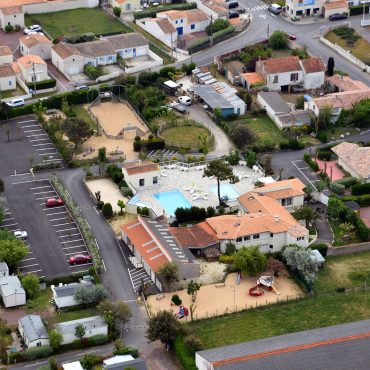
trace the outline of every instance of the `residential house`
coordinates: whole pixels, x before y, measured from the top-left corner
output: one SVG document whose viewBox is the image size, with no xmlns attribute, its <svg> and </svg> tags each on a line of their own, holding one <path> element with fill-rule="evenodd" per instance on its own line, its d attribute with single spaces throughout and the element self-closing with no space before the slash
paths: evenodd
<svg viewBox="0 0 370 370">
<path fill-rule="evenodd" d="M 22 55 L 33 55 L 38 56 L 45 60 L 47 59 L 51 59 L 51 49 L 53 45 L 52 41 L 50 40 L 44 35 L 40 33 L 35 34 L 26 35 L 20 38 L 20 42 L 19 47 Z"/>
<path fill-rule="evenodd" d="M 327 18 L 331 15 L 335 13 L 349 13 L 349 6 L 356 5 L 360 4 L 358 0 L 349 1 L 349 2 L 342 0 L 337 1 L 317 0 L 286 0 L 286 12 L 291 16 L 299 16 L 321 15 Z"/>
<path fill-rule="evenodd" d="M 344 76 L 335 74 L 337 75 L 334 75 L 326 78 L 326 82 L 330 93 L 337 92 L 355 91 L 362 90 L 367 90 L 370 88 L 363 82 L 358 80 L 354 80 L 348 76 Z"/>
<path fill-rule="evenodd" d="M 79 287 L 86 287 L 90 288 L 94 285 L 90 282 L 83 282 L 79 283 L 75 283 L 67 284 L 63 285 L 62 283 L 57 286 L 51 285 L 51 288 L 54 302 L 57 308 L 61 308 L 75 306 L 79 304 L 79 303 L 75 301 L 74 296 L 75 290 Z"/>
<path fill-rule="evenodd" d="M 177 31 L 175 28 L 167 18 L 144 18 L 142 19 L 138 19 L 134 22 L 142 28 L 147 32 L 155 36 L 159 40 L 168 46 L 172 48 L 177 42 Z"/>
<path fill-rule="evenodd" d="M 198 8 L 208 15 L 208 16 L 213 18 L 213 20 L 217 20 L 218 18 L 227 19 L 228 19 L 228 14 L 229 12 L 225 5 L 225 1 L 221 0 L 198 0 L 197 3 Z"/>
<path fill-rule="evenodd" d="M 118 7 L 120 8 L 122 13 L 130 13 L 141 10 L 140 6 L 141 4 L 140 0 L 111 0 L 111 6 L 114 7 Z"/>
<path fill-rule="evenodd" d="M 260 91 L 257 96 L 257 101 L 259 105 L 263 108 L 271 119 L 276 125 L 280 129 L 288 128 L 294 126 L 310 125 L 310 119 L 311 113 L 306 110 L 296 110 L 293 105 L 288 105 L 277 92 L 264 92 Z"/>
<path fill-rule="evenodd" d="M 8 266 L 6 262 L 0 262 L 0 278 L 3 277 L 8 276 L 9 274 L 9 270 Z"/>
<path fill-rule="evenodd" d="M 142 34 L 138 33 L 125 33 L 127 34 L 122 34 L 110 36 L 106 38 L 112 46 L 116 53 L 117 53 L 124 59 L 128 59 L 147 55 L 149 51 L 149 44 L 146 38 Z"/>
<path fill-rule="evenodd" d="M 242 203 L 240 215 L 225 215 L 208 218 L 205 220 L 213 230 L 214 233 L 219 240 L 221 252 L 225 252 L 227 243 L 231 242 L 236 245 L 237 249 L 248 245 L 253 246 L 257 245 L 264 253 L 280 251 L 285 246 L 289 244 L 297 244 L 303 247 L 308 246 L 309 236 L 308 230 L 304 227 L 276 200 L 259 192 L 258 194 L 258 189 L 242 195 L 240 202 Z"/>
<path fill-rule="evenodd" d="M 50 79 L 47 72 L 47 65 L 45 61 L 40 57 L 36 55 L 26 55 L 16 60 L 21 73 L 22 80 L 26 83 L 42 81 Z"/>
<path fill-rule="evenodd" d="M 158 184 L 159 179 L 160 175 L 160 169 L 159 164 L 149 161 L 141 161 L 137 163 L 127 163 L 122 166 L 122 170 L 123 176 L 126 182 L 133 192 L 136 193 L 140 189 Z"/>
<path fill-rule="evenodd" d="M 12 27 L 18 26 L 22 28 L 25 26 L 24 17 L 22 6 L 18 5 L 14 5 L 16 4 L 10 2 L 8 7 L 4 5 L 6 4 L 0 4 L 0 28 L 4 29 L 8 25 L 14 26 Z"/>
<path fill-rule="evenodd" d="M 86 59 L 74 45 L 66 43 L 60 42 L 52 47 L 51 52 L 52 64 L 69 79 L 69 75 L 74 75 L 83 72 L 85 64 L 87 64 Z"/>
<path fill-rule="evenodd" d="M 249 72 L 247 73 L 241 73 L 240 76 L 240 82 L 243 88 L 244 88 L 249 91 L 253 88 L 260 86 L 262 86 L 266 84 L 266 82 L 262 74 L 261 73 L 253 72 Z"/>
<path fill-rule="evenodd" d="M 265 60 L 256 61 L 256 72 L 262 74 L 266 82 L 267 88 L 271 91 L 290 91 L 291 87 L 294 86 L 300 85 L 307 89 L 321 88 L 325 80 L 325 66 L 320 58 L 312 58 L 301 60 L 295 56 L 289 56 L 291 57 L 273 58 Z"/>
<path fill-rule="evenodd" d="M 198 370 L 239 370 L 253 369 L 276 370 L 294 370 L 299 369 L 303 370 L 322 369 L 332 370 L 339 369 L 366 369 L 370 361 L 370 353 L 367 346 L 370 327 L 370 320 L 360 321 L 298 332 L 221 347 L 196 352 L 195 357 L 196 366 Z"/>
<path fill-rule="evenodd" d="M 231 84 L 234 85 L 240 86 L 241 84 L 241 76 L 242 72 L 244 72 L 245 68 L 243 63 L 239 60 L 235 60 L 230 62 L 225 65 L 225 71 L 226 77 Z"/>
<path fill-rule="evenodd" d="M 102 369 L 105 370 L 123 370 L 128 368 L 132 369 L 133 368 L 137 370 L 146 370 L 148 369 L 146 365 L 145 360 L 141 358 L 134 358 L 130 355 L 118 355 L 107 359 L 103 360 L 103 364 Z"/>
<path fill-rule="evenodd" d="M 18 321 L 18 329 L 23 340 L 25 344 L 28 348 L 37 347 L 46 345 L 50 345 L 49 335 L 44 325 L 40 316 L 38 315 L 27 315 L 22 317 Z"/>
<path fill-rule="evenodd" d="M 13 61 L 13 54 L 11 50 L 8 46 L 0 46 L 0 65 L 5 64 L 11 64 Z"/>
<path fill-rule="evenodd" d="M 16 90 L 16 75 L 13 69 L 11 64 L 2 64 L 4 65 L 0 65 L 0 91 Z"/>
<path fill-rule="evenodd" d="M 26 294 L 24 290 L 18 277 L 16 276 L 5 276 L 0 278 L 0 295 L 4 304 L 6 308 L 19 306 L 26 304 Z"/>
<path fill-rule="evenodd" d="M 183 248 L 179 242 L 168 228 L 167 224 L 158 220 L 140 216 L 139 215 L 138 219 L 122 226 L 122 238 L 149 276 L 161 292 L 164 288 L 157 275 L 161 267 L 167 263 L 173 263 L 177 265 L 181 280 L 198 277 L 200 273 L 200 266 L 191 253 L 187 248 Z"/>
<path fill-rule="evenodd" d="M 344 142 L 334 146 L 331 150 L 338 156 L 337 162 L 342 168 L 353 176 L 366 183 L 370 183 L 370 147 L 362 147 L 354 143 Z"/>
<path fill-rule="evenodd" d="M 78 339 L 78 338 L 75 334 L 76 327 L 79 325 L 83 326 L 85 330 L 84 338 L 88 338 L 92 337 L 96 335 L 108 335 L 108 326 L 104 320 L 101 316 L 94 316 L 92 317 L 84 318 L 70 321 L 62 322 L 54 326 L 54 329 L 60 333 L 63 337 L 62 344 L 68 344 Z"/>
</svg>

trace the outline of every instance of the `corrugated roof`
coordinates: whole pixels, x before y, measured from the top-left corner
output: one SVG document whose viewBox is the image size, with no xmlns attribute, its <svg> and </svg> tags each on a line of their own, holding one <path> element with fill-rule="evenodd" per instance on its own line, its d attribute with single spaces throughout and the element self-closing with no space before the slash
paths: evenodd
<svg viewBox="0 0 370 370">
<path fill-rule="evenodd" d="M 215 91 L 211 86 L 207 85 L 195 85 L 193 88 L 195 94 L 197 94 L 200 98 L 204 100 L 205 103 L 213 109 L 217 108 L 226 109 L 230 109 L 234 107 L 220 94 Z"/>
<path fill-rule="evenodd" d="M 41 339 L 49 339 L 49 336 L 45 327 L 39 315 L 26 315 L 19 319 L 19 323 L 21 324 L 25 336 L 30 342 Z"/>
</svg>

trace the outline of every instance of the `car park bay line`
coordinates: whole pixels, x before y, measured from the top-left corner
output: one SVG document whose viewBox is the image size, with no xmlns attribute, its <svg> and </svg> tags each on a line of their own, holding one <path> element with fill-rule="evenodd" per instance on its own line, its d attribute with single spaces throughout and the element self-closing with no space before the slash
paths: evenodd
<svg viewBox="0 0 370 370">
<path fill-rule="evenodd" d="M 92 265 L 92 262 L 88 263 L 81 264 L 77 265 L 79 264 L 74 265 L 70 265 L 71 268 L 79 267 L 81 266 L 85 266 Z M 69 262 L 69 260 L 66 261 Z M 87 269 L 86 271 L 88 271 Z"/>
<path fill-rule="evenodd" d="M 81 238 L 80 236 L 80 238 L 69 241 L 64 241 L 60 243 L 63 244 L 64 244 L 76 242 L 84 239 Z"/>
<path fill-rule="evenodd" d="M 51 222 L 61 220 L 65 220 L 65 217 L 67 216 L 53 219 L 48 220 Z"/>
<path fill-rule="evenodd" d="M 42 131 L 42 129 L 40 128 L 37 129 L 25 130 L 22 132 L 26 133 L 40 131 Z"/>
<path fill-rule="evenodd" d="M 38 133 L 40 134 L 30 135 L 26 135 L 27 138 L 34 137 L 43 136 L 47 136 L 47 134 L 45 133 Z"/>
<path fill-rule="evenodd" d="M 50 213 L 46 215 L 48 216 L 54 216 L 55 215 L 69 213 L 66 211 L 62 211 L 60 212 Z"/>
<path fill-rule="evenodd" d="M 23 262 L 36 259 L 35 257 L 30 257 L 32 258 L 23 259 L 22 262 Z M 22 266 L 21 265 L 21 267 L 22 267 Z"/>
<path fill-rule="evenodd" d="M 34 193 L 34 195 L 37 195 L 47 193 L 53 192 L 54 194 L 54 190 L 48 190 L 46 191 L 45 191 Z"/>
<path fill-rule="evenodd" d="M 55 150 L 56 153 L 57 151 L 53 148 L 39 148 L 41 149 L 36 149 L 36 151 L 40 151 L 51 150 Z M 52 144 L 49 145 L 52 146 Z"/>
<path fill-rule="evenodd" d="M 78 227 L 76 226 L 74 227 L 60 230 L 56 230 L 57 233 L 66 231 L 71 230 L 76 230 L 77 229 L 78 231 Z"/>
<path fill-rule="evenodd" d="M 37 124 L 33 124 L 35 125 L 28 125 L 22 126 L 22 129 L 32 127 L 41 127 Z"/>
<path fill-rule="evenodd" d="M 60 238 L 73 237 L 71 236 L 82 235 L 79 233 L 74 233 L 76 234 L 72 234 L 57 236 Z"/>
<path fill-rule="evenodd" d="M 39 146 L 52 145 L 49 143 L 44 143 L 42 144 L 33 144 L 31 145 L 35 147 Z M 36 140 L 30 140 L 30 142 L 34 142 L 33 141 L 35 142 L 40 141 L 44 141 L 49 139 L 38 139 Z"/>
<path fill-rule="evenodd" d="M 35 264 L 34 264 L 23 266 L 20 267 L 24 269 L 25 268 L 26 268 L 34 266 L 38 266 L 40 264 L 37 263 Z"/>
<path fill-rule="evenodd" d="M 14 224 L 2 225 L 1 224 L 0 228 L 9 228 L 7 227 L 18 225 L 18 223 L 12 223 Z"/>
<path fill-rule="evenodd" d="M 79 274 L 85 272 L 89 272 L 89 270 L 82 270 L 80 271 L 72 272 L 72 274 Z M 74 265 L 76 266 L 69 266 L 72 267 L 78 267 L 78 265 Z M 82 265 L 82 266 L 86 266 L 84 265 L 86 264 Z"/>
<path fill-rule="evenodd" d="M 78 248 L 85 247 L 85 245 L 80 245 L 76 246 L 68 247 L 64 247 L 61 249 L 65 250 L 70 249 L 74 249 Z"/>
<path fill-rule="evenodd" d="M 34 190 L 39 189 L 51 187 L 51 185 L 45 185 L 47 186 L 42 186 L 30 188 L 30 190 Z"/>
<path fill-rule="evenodd" d="M 69 222 L 71 223 L 67 223 L 52 225 L 55 227 L 67 225 L 70 225 L 74 223 L 75 222 Z"/>
<path fill-rule="evenodd" d="M 25 123 L 32 122 L 36 122 L 38 121 L 34 119 L 32 120 L 20 121 L 17 123 Z"/>
<path fill-rule="evenodd" d="M 66 256 L 74 255 L 78 254 L 82 254 L 86 253 L 86 250 L 79 250 L 81 251 L 76 251 L 69 253 L 65 253 Z"/>
<path fill-rule="evenodd" d="M 64 206 L 62 205 L 60 206 L 55 206 L 52 208 L 57 209 L 64 208 Z M 44 208 L 43 211 L 50 211 L 50 208 Z M 39 204 L 42 205 L 44 205 L 44 203 Z"/>
</svg>

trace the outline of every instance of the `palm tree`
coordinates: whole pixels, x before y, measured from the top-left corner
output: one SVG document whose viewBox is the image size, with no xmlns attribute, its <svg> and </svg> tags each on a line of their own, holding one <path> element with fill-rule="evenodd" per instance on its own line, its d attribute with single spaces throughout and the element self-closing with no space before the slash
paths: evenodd
<svg viewBox="0 0 370 370">
<path fill-rule="evenodd" d="M 300 208 L 296 208 L 294 212 L 293 211 L 293 216 L 298 220 L 304 220 L 305 222 L 306 227 L 308 230 L 310 223 L 311 223 L 316 220 L 321 218 L 321 217 L 318 212 L 310 207 L 306 206 L 304 206 Z"/>
</svg>

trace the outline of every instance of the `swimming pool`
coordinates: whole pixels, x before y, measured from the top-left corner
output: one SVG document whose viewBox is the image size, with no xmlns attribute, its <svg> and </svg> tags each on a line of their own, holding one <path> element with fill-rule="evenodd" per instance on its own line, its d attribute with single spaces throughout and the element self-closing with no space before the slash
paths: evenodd
<svg viewBox="0 0 370 370">
<path fill-rule="evenodd" d="M 231 184 L 226 184 L 221 184 L 220 186 L 220 190 L 221 198 L 226 197 L 227 197 L 228 200 L 233 200 L 240 196 L 239 195 L 239 194 Z M 210 188 L 213 193 L 217 195 L 218 189 L 217 190 L 217 185 L 214 185 Z"/>
<path fill-rule="evenodd" d="M 187 208 L 191 208 L 191 205 L 181 192 L 178 190 L 171 190 L 173 191 L 169 191 L 157 193 L 153 195 L 155 199 L 159 201 L 165 210 L 167 214 L 167 216 L 174 216 L 175 214 L 175 210 L 180 207 Z"/>
</svg>

